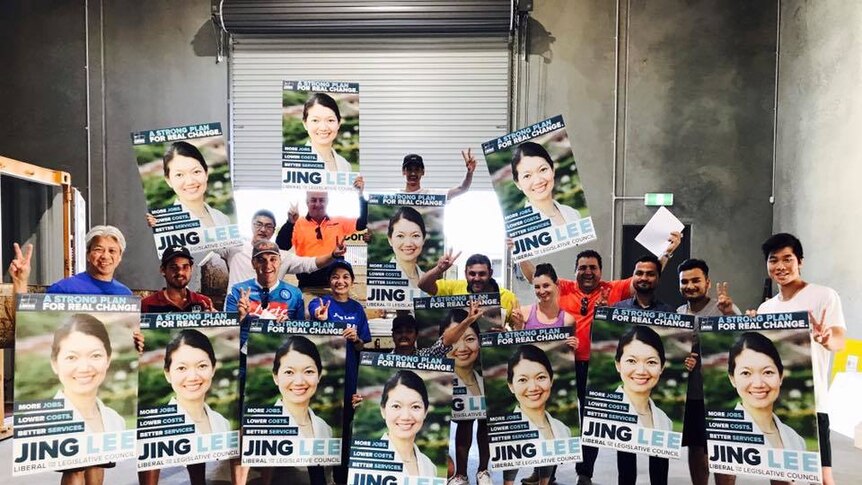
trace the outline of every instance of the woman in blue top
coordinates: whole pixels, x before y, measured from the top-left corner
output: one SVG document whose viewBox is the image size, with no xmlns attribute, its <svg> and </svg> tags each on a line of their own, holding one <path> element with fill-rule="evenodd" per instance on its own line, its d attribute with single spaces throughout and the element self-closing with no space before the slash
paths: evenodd
<svg viewBox="0 0 862 485">
<path fill-rule="evenodd" d="M 342 336 L 352 344 L 347 347 L 345 377 L 345 396 L 353 396 L 357 388 L 359 361 L 359 354 L 365 343 L 372 341 L 366 314 L 362 305 L 349 296 L 355 280 L 352 266 L 344 260 L 337 260 L 331 264 L 329 280 L 331 294 L 313 300 L 309 303 L 308 312 L 312 320 L 342 322 L 347 325 Z M 337 467 L 334 478 L 337 483 L 346 483 L 348 456 L 354 410 L 350 397 L 344 401 L 342 460 L 342 466 Z"/>
</svg>

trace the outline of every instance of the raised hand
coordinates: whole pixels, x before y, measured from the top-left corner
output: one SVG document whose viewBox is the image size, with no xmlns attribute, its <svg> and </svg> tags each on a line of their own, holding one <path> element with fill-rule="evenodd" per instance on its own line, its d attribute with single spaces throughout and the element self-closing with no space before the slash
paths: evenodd
<svg viewBox="0 0 862 485">
<path fill-rule="evenodd" d="M 237 306 L 239 321 L 243 321 L 248 314 L 250 310 L 250 300 L 251 288 L 245 289 L 240 289 L 240 297 Z"/>
<path fill-rule="evenodd" d="M 733 302 L 728 292 L 728 282 L 719 282 L 716 286 L 717 306 L 720 312 L 724 315 L 731 315 L 734 313 L 733 306 Z"/>
<path fill-rule="evenodd" d="M 462 158 L 464 159 L 467 173 L 473 173 L 476 167 L 477 163 L 476 159 L 472 154 L 471 148 L 468 148 L 466 151 L 462 150 L 461 151 Z"/>
<path fill-rule="evenodd" d="M 445 251 L 443 255 L 438 261 L 436 267 L 441 274 L 446 272 L 454 263 L 460 255 L 461 251 L 453 255 L 453 251 L 450 247 L 450 249 Z"/>
<path fill-rule="evenodd" d="M 510 318 L 510 323 L 511 327 L 515 330 L 523 330 L 525 323 L 525 318 L 522 311 L 520 307 L 516 307 L 518 308 L 513 309 Z"/>
<path fill-rule="evenodd" d="M 31 261 L 33 250 L 33 245 L 29 243 L 24 246 L 23 251 L 18 243 L 13 243 L 14 253 L 14 258 L 10 263 L 8 270 L 8 274 L 12 280 L 13 286 L 16 290 L 25 290 L 29 282 L 29 278 L 31 271 Z"/>
<path fill-rule="evenodd" d="M 471 299 L 468 305 L 467 309 L 468 315 L 466 319 L 471 324 L 476 321 L 482 316 L 482 312 L 480 306 L 479 301 L 475 299 Z"/>
<path fill-rule="evenodd" d="M 331 254 L 334 259 L 337 259 L 342 257 L 346 254 L 347 248 L 344 242 L 344 238 L 340 238 L 336 237 L 336 246 L 334 250 L 333 250 Z"/>
<path fill-rule="evenodd" d="M 353 183 L 353 187 L 357 189 L 360 193 L 362 193 L 364 189 L 364 178 L 360 175 L 355 179 Z"/>
<path fill-rule="evenodd" d="M 816 318 L 813 312 L 809 311 L 809 322 L 810 320 L 814 341 L 826 347 L 832 335 L 832 330 L 830 327 L 826 327 L 826 308 L 821 313 L 819 320 Z"/>
<path fill-rule="evenodd" d="M 157 218 L 150 213 L 146 213 L 146 220 L 149 227 L 154 228 L 157 224 Z"/>
<path fill-rule="evenodd" d="M 319 321 L 327 321 L 328 317 L 328 309 L 331 301 L 323 302 L 322 298 L 318 298 L 318 306 L 315 310 L 315 319 Z"/>
<path fill-rule="evenodd" d="M 684 366 L 687 371 L 691 372 L 695 368 L 699 354 L 695 353 L 690 353 L 689 356 L 684 359 Z"/>
<path fill-rule="evenodd" d="M 293 224 L 295 224 L 299 217 L 298 207 L 298 203 L 295 202 L 291 202 L 288 212 L 288 221 Z"/>
<path fill-rule="evenodd" d="M 665 253 L 669 255 L 673 253 L 677 248 L 680 244 L 682 239 L 682 233 L 678 231 L 673 231 L 675 232 L 671 232 L 667 240 L 670 244 L 668 246 L 665 250 Z"/>
</svg>

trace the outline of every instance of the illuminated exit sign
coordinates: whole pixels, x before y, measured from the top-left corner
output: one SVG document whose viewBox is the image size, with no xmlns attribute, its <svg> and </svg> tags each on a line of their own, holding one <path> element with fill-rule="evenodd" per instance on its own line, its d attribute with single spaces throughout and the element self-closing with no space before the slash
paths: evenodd
<svg viewBox="0 0 862 485">
<path fill-rule="evenodd" d="M 673 193 L 646 193 L 644 196 L 644 202 L 646 206 L 673 206 Z"/>
</svg>

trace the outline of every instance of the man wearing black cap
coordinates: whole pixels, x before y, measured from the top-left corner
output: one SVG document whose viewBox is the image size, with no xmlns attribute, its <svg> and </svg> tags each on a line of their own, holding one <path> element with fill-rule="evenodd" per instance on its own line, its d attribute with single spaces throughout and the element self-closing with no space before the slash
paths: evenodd
<svg viewBox="0 0 862 485">
<path fill-rule="evenodd" d="M 423 189 L 421 186 L 421 179 L 424 175 L 424 162 L 421 156 L 417 154 L 409 154 L 404 157 L 402 165 L 402 173 L 405 178 L 405 187 L 403 191 L 409 193 L 428 193 L 430 189 Z M 447 197 L 451 199 L 468 191 L 472 183 L 473 173 L 476 167 L 477 161 L 472 155 L 471 149 L 468 148 L 466 151 L 462 150 L 461 154 L 466 166 L 466 173 L 464 179 L 460 185 L 450 188 L 447 193 Z"/>
<path fill-rule="evenodd" d="M 193 312 L 203 312 L 214 311 L 212 301 L 207 296 L 194 292 L 187 287 L 192 273 L 194 260 L 188 249 L 183 246 L 170 246 L 164 252 L 161 260 L 160 271 L 165 280 L 165 288 L 143 299 L 141 303 L 142 313 Z"/>
</svg>

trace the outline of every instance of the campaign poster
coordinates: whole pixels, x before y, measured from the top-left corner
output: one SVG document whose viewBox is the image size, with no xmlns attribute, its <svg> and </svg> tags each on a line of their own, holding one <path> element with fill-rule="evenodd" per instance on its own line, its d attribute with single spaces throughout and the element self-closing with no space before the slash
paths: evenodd
<svg viewBox="0 0 862 485">
<path fill-rule="evenodd" d="M 755 476 L 777 481 L 821 483 L 821 468 L 811 356 L 811 342 L 808 313 L 787 313 L 714 317 L 701 320 L 701 342 L 705 405 L 707 412 L 707 449 L 710 470 L 715 473 Z"/>
<path fill-rule="evenodd" d="M 283 84 L 282 105 L 282 188 L 291 189 L 340 191 L 353 189 L 353 183 L 359 175 L 359 83 L 324 81 L 302 81 L 284 80 Z"/>
<path fill-rule="evenodd" d="M 158 257 L 170 246 L 186 246 L 193 254 L 212 250 L 241 245 L 242 241 L 236 222 L 227 146 L 220 122 L 199 124 L 134 132 L 131 136 L 138 170 L 146 200 L 147 213 L 141 215 L 152 229 Z"/>
<path fill-rule="evenodd" d="M 420 356 L 406 356 L 364 351 L 361 355 L 357 395 L 361 402 L 356 406 L 349 460 L 348 484 L 357 485 L 380 484 L 397 485 L 445 485 L 447 481 L 447 461 L 451 412 L 453 363 L 451 359 Z"/>
<path fill-rule="evenodd" d="M 444 331 L 468 319 L 471 310 L 469 305 L 475 302 L 478 307 L 478 316 L 454 345 L 449 355 L 454 364 L 455 376 L 453 383 L 452 414 L 452 421 L 479 419 L 486 418 L 486 408 L 480 356 L 481 334 L 494 329 L 502 329 L 503 325 L 499 293 L 479 293 L 449 296 L 435 296 L 414 299 L 414 312 L 417 323 L 417 347 L 422 348 L 430 347 L 442 336 Z"/>
<path fill-rule="evenodd" d="M 135 423 L 138 386 L 137 369 L 138 356 L 133 343 L 133 331 L 137 328 L 140 314 L 140 299 L 132 296 L 23 294 L 17 301 L 13 419 L 12 474 L 18 476 L 53 470 L 73 469 L 129 459 L 136 456 Z"/>
<path fill-rule="evenodd" d="M 490 447 L 490 468 L 496 470 L 508 470 L 534 466 L 547 466 L 582 460 L 577 393 L 575 379 L 574 354 L 566 342 L 572 331 L 571 326 L 518 331 L 485 333 L 481 337 L 482 366 L 484 379 Z"/>
<path fill-rule="evenodd" d="M 341 461 L 342 416 L 345 383 L 346 345 L 351 344 L 342 337 L 345 326 L 342 322 L 287 321 L 260 320 L 251 326 L 248 344 L 248 353 L 243 422 L 242 465 L 263 466 L 286 466 L 339 465 Z"/>
<path fill-rule="evenodd" d="M 144 350 L 139 361 L 138 447 L 138 470 L 147 470 L 239 457 L 239 384 L 238 380 L 240 331 L 236 313 L 197 313 L 153 313 L 141 315 L 141 332 L 144 337 Z"/>
<path fill-rule="evenodd" d="M 414 298 L 428 296 L 417 286 L 424 272 L 435 266 L 444 250 L 443 219 L 446 194 L 388 193 L 375 193 L 368 196 L 368 227 L 372 237 L 368 244 L 367 287 L 367 308 L 402 310 L 412 310 Z"/>
<path fill-rule="evenodd" d="M 658 311 L 600 307 L 596 311 L 592 326 L 592 342 L 584 414 L 582 444 L 665 458 L 680 459 L 685 406 L 687 374 L 684 365 L 685 358 L 689 356 L 694 328 L 694 316 Z"/>
<path fill-rule="evenodd" d="M 483 150 L 493 185 L 503 211 L 507 236 L 513 240 L 512 258 L 514 263 L 570 248 L 596 239 L 596 234 L 587 204 L 584 190 L 562 116 L 558 115 L 482 144 Z"/>
</svg>

